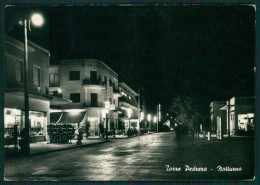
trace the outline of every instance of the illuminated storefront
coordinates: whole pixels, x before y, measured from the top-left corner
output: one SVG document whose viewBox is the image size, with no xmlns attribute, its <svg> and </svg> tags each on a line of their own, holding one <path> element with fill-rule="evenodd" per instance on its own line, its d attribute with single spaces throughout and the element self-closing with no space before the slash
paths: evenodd
<svg viewBox="0 0 260 185">
<path fill-rule="evenodd" d="M 47 113 L 35 111 L 30 111 L 29 113 L 30 127 L 30 136 L 31 142 L 35 142 L 44 141 L 46 140 L 46 135 L 47 117 Z M 10 130 L 14 128 L 15 125 L 17 125 L 17 129 L 18 133 L 19 134 L 24 127 L 24 113 L 22 110 L 10 108 L 5 108 L 4 115 L 4 117 L 5 137 L 9 137 L 10 133 L 11 133 Z"/>
<path fill-rule="evenodd" d="M 254 114 L 252 113 L 249 113 L 245 114 L 238 114 L 238 130 L 245 131 L 249 131 L 251 128 L 253 131 L 254 127 Z"/>
</svg>

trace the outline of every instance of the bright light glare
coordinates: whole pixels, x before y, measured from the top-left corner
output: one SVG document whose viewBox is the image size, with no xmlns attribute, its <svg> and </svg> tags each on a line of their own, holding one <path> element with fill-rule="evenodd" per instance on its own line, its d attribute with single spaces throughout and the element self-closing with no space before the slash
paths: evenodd
<svg viewBox="0 0 260 185">
<path fill-rule="evenodd" d="M 153 122 L 157 122 L 157 117 L 155 116 L 154 115 Z"/>
<path fill-rule="evenodd" d="M 58 92 L 58 93 L 62 93 L 62 91 L 59 87 Z"/>
<path fill-rule="evenodd" d="M 128 118 L 130 118 L 132 114 L 132 109 L 130 108 L 128 109 L 127 110 Z"/>
<path fill-rule="evenodd" d="M 44 21 L 42 15 L 38 13 L 36 13 L 31 16 L 31 20 L 34 25 L 38 27 L 43 25 Z"/>
<path fill-rule="evenodd" d="M 108 109 L 110 108 L 110 102 L 109 101 L 105 101 L 104 104 L 105 104 L 105 108 Z"/>
<path fill-rule="evenodd" d="M 144 118 L 144 112 L 141 112 L 140 118 L 141 122 Z"/>
<path fill-rule="evenodd" d="M 148 114 L 147 117 L 147 119 L 150 123 L 151 119 L 151 114 Z"/>
</svg>

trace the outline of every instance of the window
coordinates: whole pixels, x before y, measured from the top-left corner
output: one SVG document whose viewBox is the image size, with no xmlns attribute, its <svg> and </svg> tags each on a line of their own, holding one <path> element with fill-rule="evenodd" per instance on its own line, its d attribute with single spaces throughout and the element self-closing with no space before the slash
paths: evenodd
<svg viewBox="0 0 260 185">
<path fill-rule="evenodd" d="M 33 83 L 36 87 L 40 87 L 41 85 L 41 71 L 40 67 L 36 66 L 33 66 Z"/>
<path fill-rule="evenodd" d="M 23 82 L 23 62 L 19 61 L 17 61 L 15 65 L 15 77 L 16 81 L 21 82 Z"/>
<path fill-rule="evenodd" d="M 49 78 L 50 86 L 52 87 L 59 86 L 59 74 L 57 73 L 53 74 L 50 74 Z"/>
<path fill-rule="evenodd" d="M 69 80 L 71 81 L 80 80 L 80 71 L 70 71 L 69 74 Z"/>
<path fill-rule="evenodd" d="M 113 87 L 112 86 L 113 84 L 111 79 L 109 79 L 109 86 Z"/>
<path fill-rule="evenodd" d="M 58 91 L 53 91 L 53 96 L 58 96 Z"/>
<path fill-rule="evenodd" d="M 98 105 L 98 97 L 97 93 L 91 93 L 91 106 L 93 107 L 97 107 Z"/>
<path fill-rule="evenodd" d="M 71 93 L 70 96 L 70 100 L 74 103 L 80 103 L 80 93 Z"/>
</svg>

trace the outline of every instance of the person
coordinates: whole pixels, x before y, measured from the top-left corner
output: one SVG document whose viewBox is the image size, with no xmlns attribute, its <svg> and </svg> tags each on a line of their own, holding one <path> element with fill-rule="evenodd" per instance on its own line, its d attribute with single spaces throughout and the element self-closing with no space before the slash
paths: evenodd
<svg viewBox="0 0 260 185">
<path fill-rule="evenodd" d="M 103 124 L 100 123 L 99 126 L 100 134 L 100 138 L 103 139 L 104 135 L 104 129 Z"/>
<path fill-rule="evenodd" d="M 88 138 L 90 135 L 89 131 L 90 123 L 91 122 L 86 122 L 85 129 L 86 134 L 86 138 Z"/>
<path fill-rule="evenodd" d="M 20 150 L 21 153 L 23 153 L 25 149 L 25 142 L 26 132 L 25 128 L 23 128 L 20 133 L 21 140 L 20 138 L 19 143 L 19 145 L 21 149 Z"/>
</svg>

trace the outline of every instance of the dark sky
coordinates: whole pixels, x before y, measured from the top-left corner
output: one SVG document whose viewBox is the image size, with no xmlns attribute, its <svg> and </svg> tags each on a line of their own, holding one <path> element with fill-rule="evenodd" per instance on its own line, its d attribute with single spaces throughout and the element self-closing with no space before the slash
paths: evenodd
<svg viewBox="0 0 260 185">
<path fill-rule="evenodd" d="M 197 97 L 202 102 L 207 105 L 214 100 L 226 100 L 234 96 L 249 96 L 254 95 L 254 73 L 253 68 L 255 64 L 255 10 L 253 6 L 243 6 L 235 5 L 229 6 L 181 5 L 177 6 L 167 5 L 158 6 L 89 6 L 65 7 L 58 6 L 46 7 L 6 7 L 6 34 L 22 40 L 24 30 L 16 24 L 20 18 L 33 12 L 41 12 L 45 18 L 45 25 L 41 28 L 33 28 L 29 35 L 29 39 L 50 51 L 52 63 L 65 59 L 93 58 L 102 60 L 119 74 L 119 81 L 124 81 L 137 91 L 138 87 L 144 87 L 145 100 L 148 111 L 155 111 L 158 103 L 162 103 L 162 109 L 166 112 L 175 93 Z"/>
</svg>

